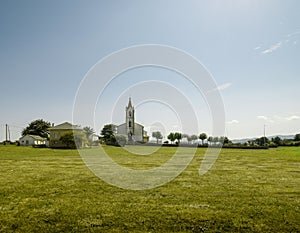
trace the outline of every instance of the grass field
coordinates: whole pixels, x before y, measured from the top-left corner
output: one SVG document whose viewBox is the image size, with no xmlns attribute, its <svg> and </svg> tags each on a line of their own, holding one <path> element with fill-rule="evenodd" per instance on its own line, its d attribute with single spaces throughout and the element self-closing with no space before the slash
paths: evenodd
<svg viewBox="0 0 300 233">
<path fill-rule="evenodd" d="M 200 177 L 197 172 L 206 149 L 198 149 L 194 159 L 185 171 L 171 182 L 155 189 L 139 191 L 124 190 L 107 184 L 98 178 L 85 166 L 76 150 L 58 150 L 11 146 L 0 146 L 0 232 L 159 232 L 300 232 L 300 147 L 263 150 L 251 150 L 223 149 L 217 161 L 211 170 L 205 175 Z M 150 156 L 144 156 L 132 155 L 122 148 L 114 147 L 105 147 L 106 151 L 120 164 L 136 169 L 151 168 L 167 161 L 172 155 L 176 148 L 161 148 L 154 154 Z"/>
</svg>

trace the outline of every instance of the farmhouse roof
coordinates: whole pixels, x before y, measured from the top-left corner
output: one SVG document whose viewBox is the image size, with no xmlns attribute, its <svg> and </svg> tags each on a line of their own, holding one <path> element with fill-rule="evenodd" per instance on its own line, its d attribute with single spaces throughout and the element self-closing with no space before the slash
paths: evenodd
<svg viewBox="0 0 300 233">
<path fill-rule="evenodd" d="M 33 139 L 38 140 L 44 140 L 47 138 L 44 138 L 38 135 L 34 135 L 28 134 L 23 136 L 19 139 L 21 139 L 26 136 L 32 137 Z"/>
<path fill-rule="evenodd" d="M 77 125 L 72 125 L 72 124 L 68 122 L 64 122 L 64 123 L 54 126 L 48 129 L 51 130 L 81 130 L 81 127 Z"/>
</svg>

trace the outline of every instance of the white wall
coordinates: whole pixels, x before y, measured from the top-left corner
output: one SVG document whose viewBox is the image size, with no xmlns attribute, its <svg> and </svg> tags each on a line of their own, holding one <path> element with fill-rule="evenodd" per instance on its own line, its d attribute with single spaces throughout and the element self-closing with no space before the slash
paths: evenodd
<svg viewBox="0 0 300 233">
<path fill-rule="evenodd" d="M 34 140 L 31 136 L 27 135 L 23 136 L 22 139 L 21 137 L 19 141 L 21 146 L 30 146 L 34 144 Z"/>
<path fill-rule="evenodd" d="M 30 136 L 30 135 L 26 135 L 22 137 L 19 140 L 21 146 L 26 146 L 39 145 L 43 145 L 48 143 L 45 141 L 37 140 Z"/>
</svg>

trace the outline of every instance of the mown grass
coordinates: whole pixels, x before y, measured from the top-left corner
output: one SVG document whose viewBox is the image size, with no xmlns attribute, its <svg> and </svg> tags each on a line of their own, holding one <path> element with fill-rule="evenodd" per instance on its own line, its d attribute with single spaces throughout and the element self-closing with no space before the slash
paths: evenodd
<svg viewBox="0 0 300 233">
<path fill-rule="evenodd" d="M 280 148 L 265 150 L 247 150 L 223 149 L 217 161 L 211 170 L 206 175 L 199 177 L 198 171 L 205 149 L 198 149 L 194 159 L 185 171 L 171 182 L 155 189 L 139 191 L 124 190 L 107 184 L 98 178 L 85 166 L 76 150 L 58 150 L 11 146 L 0 146 L 0 232 L 163 232 L 300 232 L 300 148 Z M 106 151 L 114 160 L 123 165 L 136 169 L 149 169 L 165 162 L 171 157 L 176 148 L 161 148 L 152 155 L 142 156 L 132 154 L 122 148 L 114 147 L 105 147 Z"/>
</svg>

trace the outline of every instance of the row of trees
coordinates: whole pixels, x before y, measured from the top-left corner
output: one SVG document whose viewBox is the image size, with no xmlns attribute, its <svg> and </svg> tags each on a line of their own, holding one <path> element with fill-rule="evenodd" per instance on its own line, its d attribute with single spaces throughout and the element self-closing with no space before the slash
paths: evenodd
<svg viewBox="0 0 300 233">
<path fill-rule="evenodd" d="M 182 139 L 185 138 L 187 139 L 188 143 L 192 143 L 197 140 L 200 139 L 202 142 L 202 144 L 203 146 L 206 139 L 208 143 L 212 144 L 212 143 L 216 144 L 221 143 L 227 144 L 230 143 L 229 139 L 226 137 L 214 137 L 210 136 L 208 137 L 206 133 L 202 133 L 199 135 L 194 135 L 182 134 L 178 132 L 172 132 L 166 137 L 172 142 L 170 143 L 174 143 L 175 140 L 178 145 Z M 160 131 L 156 131 L 152 133 L 152 137 L 156 138 L 157 142 L 158 143 L 163 137 Z"/>
<path fill-rule="evenodd" d="M 205 133 L 201 133 L 200 135 L 193 135 L 183 134 L 179 132 L 172 132 L 166 137 L 173 143 L 179 144 L 184 137 L 189 143 L 193 143 L 199 139 L 202 141 L 202 145 L 206 143 L 213 144 L 231 144 L 231 141 L 226 137 L 215 137 L 209 136 Z M 257 146 L 255 145 L 262 146 L 267 145 L 271 146 L 298 145 L 297 143 L 300 143 L 300 133 L 294 136 L 294 139 L 282 139 L 277 136 L 271 139 L 266 138 L 268 137 L 263 137 L 250 141 L 244 144 L 250 145 Z M 101 131 L 102 138 L 106 144 L 115 145 L 119 145 L 124 146 L 127 142 L 126 137 L 121 135 L 116 135 L 117 126 L 113 124 L 106 124 Z M 27 134 L 36 135 L 49 139 L 49 128 L 51 127 L 51 123 L 46 121 L 42 119 L 37 120 L 33 121 L 21 132 L 23 136 Z M 76 144 L 76 140 L 83 140 L 90 144 L 92 143 L 92 136 L 95 132 L 90 126 L 84 126 L 82 135 L 73 135 L 72 133 L 62 136 L 60 140 L 67 145 L 72 145 Z M 163 139 L 163 135 L 160 131 L 152 132 L 152 137 L 156 138 L 158 144 L 159 140 Z"/>
<path fill-rule="evenodd" d="M 259 146 L 295 146 L 300 145 L 300 134 L 296 134 L 294 137 L 294 139 L 282 139 L 278 136 L 274 137 L 270 139 L 266 137 L 256 138 L 258 139 L 248 141 L 246 144 L 250 145 Z"/>
<path fill-rule="evenodd" d="M 179 144 L 181 139 L 182 139 L 182 134 L 178 132 L 174 132 L 176 133 L 171 132 L 168 136 L 167 138 L 173 143 L 176 139 L 177 140 L 176 143 L 177 144 Z"/>
<path fill-rule="evenodd" d="M 222 137 L 215 137 L 209 136 L 205 133 L 201 133 L 200 135 L 192 135 L 182 134 L 178 132 L 173 133 L 172 131 L 167 137 L 171 142 L 172 143 L 174 143 L 179 144 L 182 139 L 185 138 L 187 139 L 188 143 L 192 143 L 198 139 L 202 141 L 201 145 L 205 145 L 205 143 L 212 145 L 213 144 L 222 144 L 233 145 L 233 143 L 226 137 L 220 136 Z M 296 134 L 293 139 L 281 139 L 279 136 L 269 139 L 266 137 L 261 137 L 254 140 L 251 140 L 242 144 L 241 143 L 237 143 L 234 145 L 245 146 L 295 146 L 300 145 L 300 134 Z M 163 137 L 161 133 L 162 132 L 156 131 L 152 133 L 152 137 L 156 138 L 158 143 Z"/>
</svg>

